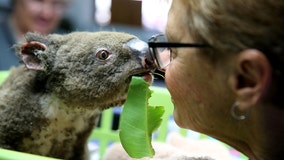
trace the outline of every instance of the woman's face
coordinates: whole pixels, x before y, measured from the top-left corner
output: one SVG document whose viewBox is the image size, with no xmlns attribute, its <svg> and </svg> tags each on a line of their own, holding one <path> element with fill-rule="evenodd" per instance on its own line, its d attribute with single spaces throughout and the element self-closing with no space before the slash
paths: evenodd
<svg viewBox="0 0 284 160">
<path fill-rule="evenodd" d="M 205 56 L 197 52 L 200 48 L 173 48 L 173 59 L 169 66 L 166 68 L 165 77 L 166 84 L 171 94 L 174 105 L 174 117 L 177 124 L 182 127 L 192 129 L 197 131 L 206 132 L 224 127 L 222 123 L 229 115 L 229 110 L 234 98 L 230 97 L 230 93 L 228 90 L 228 82 L 225 70 L 226 66 L 213 65 Z M 196 43 L 192 39 L 188 31 L 187 20 L 186 18 L 187 12 L 181 0 L 173 0 L 172 6 L 169 12 L 168 22 L 166 32 L 167 36 L 170 42 L 191 43 Z"/>
<path fill-rule="evenodd" d="M 55 30 L 59 23 L 63 15 L 64 9 L 65 11 L 66 0 L 18 0 L 14 9 L 15 9 L 15 14 L 14 14 L 21 30 L 25 32 L 28 31 L 34 31 L 39 32 L 43 34 L 47 34 Z"/>
</svg>

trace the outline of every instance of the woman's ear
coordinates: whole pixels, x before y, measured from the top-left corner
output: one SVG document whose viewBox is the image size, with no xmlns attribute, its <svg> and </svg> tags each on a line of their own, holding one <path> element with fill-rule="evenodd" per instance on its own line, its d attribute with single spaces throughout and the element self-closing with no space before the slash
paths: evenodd
<svg viewBox="0 0 284 160">
<path fill-rule="evenodd" d="M 235 63 L 234 70 L 233 74 L 230 74 L 230 84 L 234 92 L 236 93 L 237 97 L 236 101 L 239 101 L 239 110 L 245 110 L 249 109 L 249 107 L 253 106 L 260 100 L 262 96 L 265 92 L 270 83 L 271 75 L 271 66 L 269 61 L 265 55 L 261 51 L 253 49 L 248 49 L 240 52 L 236 57 Z"/>
</svg>

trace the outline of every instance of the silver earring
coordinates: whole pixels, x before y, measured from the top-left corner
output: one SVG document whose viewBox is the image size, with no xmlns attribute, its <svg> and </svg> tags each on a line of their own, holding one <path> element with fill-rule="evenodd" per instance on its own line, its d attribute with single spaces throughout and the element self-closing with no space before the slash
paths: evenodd
<svg viewBox="0 0 284 160">
<path fill-rule="evenodd" d="M 230 112 L 231 110 L 231 114 L 235 119 L 239 120 L 243 120 L 247 118 L 249 113 L 249 111 L 247 111 L 242 115 L 237 115 L 236 112 L 237 107 L 238 109 L 239 103 L 240 102 L 235 102 L 232 106 Z"/>
</svg>

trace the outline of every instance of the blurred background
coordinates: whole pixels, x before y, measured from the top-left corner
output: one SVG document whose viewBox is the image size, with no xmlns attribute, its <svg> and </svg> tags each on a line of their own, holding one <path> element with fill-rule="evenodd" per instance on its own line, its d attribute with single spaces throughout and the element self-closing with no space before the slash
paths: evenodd
<svg viewBox="0 0 284 160">
<path fill-rule="evenodd" d="M 69 27 L 68 29 L 79 31 L 99 31 L 103 30 L 122 31 L 131 33 L 146 41 L 154 34 L 157 33 L 164 32 L 165 25 L 167 20 L 167 14 L 170 4 L 170 0 L 103 0 L 68 0 L 71 1 L 64 16 L 64 20 L 62 25 L 67 25 L 64 27 Z M 8 15 L 11 9 L 11 0 L 0 0 L 0 21 Z"/>
</svg>

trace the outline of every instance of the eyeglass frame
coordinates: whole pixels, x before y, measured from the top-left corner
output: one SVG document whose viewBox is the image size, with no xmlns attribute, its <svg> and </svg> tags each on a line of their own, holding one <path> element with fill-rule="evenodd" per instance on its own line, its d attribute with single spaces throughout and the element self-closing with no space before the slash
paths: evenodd
<svg viewBox="0 0 284 160">
<path fill-rule="evenodd" d="M 156 63 L 155 63 L 158 69 L 159 70 L 164 72 L 164 68 L 168 66 L 172 60 L 172 52 L 171 48 L 191 47 L 199 48 L 203 48 L 210 47 L 210 45 L 205 43 L 185 43 L 167 42 L 154 42 L 154 39 L 159 36 L 162 36 L 167 37 L 163 34 L 159 34 L 152 36 L 148 41 L 149 51 L 150 49 L 150 54 Z M 156 55 L 156 48 L 159 48 L 157 47 L 161 47 L 168 48 L 170 51 L 170 62 L 165 67 L 161 67 L 161 66 L 158 59 Z"/>
</svg>

